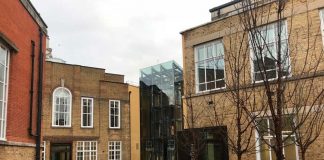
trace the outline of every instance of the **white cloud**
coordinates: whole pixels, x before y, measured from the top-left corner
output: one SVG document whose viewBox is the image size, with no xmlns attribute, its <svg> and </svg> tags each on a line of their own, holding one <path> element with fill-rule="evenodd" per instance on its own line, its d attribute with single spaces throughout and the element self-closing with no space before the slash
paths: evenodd
<svg viewBox="0 0 324 160">
<path fill-rule="evenodd" d="M 55 0 L 31 0 L 49 27 L 50 45 L 53 48 L 54 56 L 59 57 L 65 60 L 69 63 L 104 68 L 109 72 L 122 74 L 126 75 L 126 81 L 138 81 L 139 69 L 161 62 L 170 60 L 174 60 L 182 64 L 182 48 L 180 31 L 208 22 L 210 19 L 209 9 L 221 4 L 230 0 L 218 0 L 217 2 L 212 0 L 164 0 L 162 1 L 152 0 Z"/>
</svg>

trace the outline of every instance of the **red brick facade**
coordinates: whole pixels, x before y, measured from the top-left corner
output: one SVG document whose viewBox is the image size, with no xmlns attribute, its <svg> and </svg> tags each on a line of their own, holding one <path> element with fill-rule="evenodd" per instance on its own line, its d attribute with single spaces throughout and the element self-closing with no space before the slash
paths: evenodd
<svg viewBox="0 0 324 160">
<path fill-rule="evenodd" d="M 31 146 L 35 145 L 35 137 L 31 137 L 28 132 L 30 107 L 30 93 L 32 65 L 32 59 L 31 55 L 32 51 L 32 41 L 35 41 L 35 55 L 34 84 L 33 107 L 33 112 L 32 133 L 36 133 L 37 102 L 37 92 L 38 74 L 40 43 L 40 31 L 43 32 L 42 42 L 43 41 L 42 51 L 45 55 L 46 45 L 46 26 L 37 13 L 37 12 L 31 4 L 29 0 L 11 0 L 7 1 L 3 0 L 0 3 L 0 33 L 10 41 L 17 47 L 18 51 L 17 53 L 11 52 L 10 55 L 9 67 L 8 92 L 7 118 L 6 123 L 6 141 L 2 142 L 0 147 L 8 145 L 9 146 L 15 146 L 20 145 Z M 0 148 L 0 154 L 3 155 L 2 149 Z"/>
</svg>

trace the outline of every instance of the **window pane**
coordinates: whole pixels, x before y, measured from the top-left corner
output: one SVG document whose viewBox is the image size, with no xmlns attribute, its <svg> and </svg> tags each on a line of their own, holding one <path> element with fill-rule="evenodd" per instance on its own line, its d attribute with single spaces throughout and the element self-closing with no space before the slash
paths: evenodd
<svg viewBox="0 0 324 160">
<path fill-rule="evenodd" d="M 5 72 L 6 70 L 4 65 L 0 64 L 0 81 L 3 82 L 4 82 L 4 80 L 6 73 Z"/>
<path fill-rule="evenodd" d="M 266 72 L 267 76 L 267 79 L 272 79 L 277 77 L 277 71 L 275 70 L 271 70 Z"/>
<path fill-rule="evenodd" d="M 0 63 L 5 64 L 6 62 L 7 51 L 5 49 L 1 48 L 0 49 Z"/>
<path fill-rule="evenodd" d="M 265 70 L 263 69 L 265 64 L 263 64 L 263 62 L 262 57 L 255 57 L 255 59 L 253 61 L 254 72 L 260 72 Z"/>
<path fill-rule="evenodd" d="M 215 81 L 214 81 L 207 83 L 207 90 L 210 90 L 215 89 Z"/>
<path fill-rule="evenodd" d="M 284 152 L 286 160 L 294 160 L 298 159 L 296 157 L 296 147 L 292 138 L 293 137 L 289 138 L 284 142 L 285 147 L 284 148 L 285 154 Z"/>
<path fill-rule="evenodd" d="M 219 59 L 221 60 L 217 60 L 215 64 L 216 66 L 216 78 L 217 80 L 222 79 L 224 79 L 224 59 Z"/>
<path fill-rule="evenodd" d="M 207 54 L 207 59 L 214 57 L 216 55 L 213 55 L 213 48 L 212 44 L 210 44 L 206 46 Z"/>
<path fill-rule="evenodd" d="M 221 43 L 216 43 L 216 55 L 217 57 L 225 55 L 224 54 L 223 44 Z"/>
<path fill-rule="evenodd" d="M 198 69 L 197 67 L 198 76 L 198 83 L 202 83 L 206 81 L 205 78 L 205 62 L 200 62 L 198 63 L 197 64 Z"/>
<path fill-rule="evenodd" d="M 206 84 L 199 84 L 199 91 L 205 91 L 206 89 Z"/>
<path fill-rule="evenodd" d="M 204 47 L 201 47 L 197 49 L 198 51 L 197 55 L 198 59 L 198 61 L 201 61 L 206 59 L 206 57 L 204 51 Z"/>
<path fill-rule="evenodd" d="M 219 81 L 216 81 L 216 88 L 221 88 L 225 87 L 225 81 L 223 80 Z"/>
<path fill-rule="evenodd" d="M 3 101 L 4 99 L 4 92 L 3 94 L 4 87 L 3 83 L 0 82 L 0 100 Z"/>
<path fill-rule="evenodd" d="M 260 146 L 261 158 L 263 160 L 270 160 L 270 150 L 267 144 L 263 142 L 262 142 Z"/>
<path fill-rule="evenodd" d="M 274 44 L 269 45 L 271 44 L 269 44 L 265 49 L 264 58 L 264 65 L 266 70 L 273 69 L 277 68 L 276 67 L 276 61 L 277 57 L 275 49 Z"/>
<path fill-rule="evenodd" d="M 214 60 L 211 60 L 207 62 L 206 65 L 206 74 L 207 82 L 214 81 L 215 81 L 215 74 L 214 65 L 215 67 L 214 62 Z"/>
</svg>

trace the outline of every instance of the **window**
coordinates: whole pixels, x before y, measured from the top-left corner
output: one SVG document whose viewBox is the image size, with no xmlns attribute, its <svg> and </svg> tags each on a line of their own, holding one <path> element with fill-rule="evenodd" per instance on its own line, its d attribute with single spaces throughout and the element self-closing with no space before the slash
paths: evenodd
<svg viewBox="0 0 324 160">
<path fill-rule="evenodd" d="M 279 58 L 277 54 L 280 46 L 280 61 L 282 65 L 281 70 L 282 76 L 289 76 L 290 72 L 290 66 L 288 48 L 288 39 L 287 32 L 286 21 L 280 21 L 282 22 L 269 24 L 265 26 L 260 27 L 251 31 L 249 36 L 252 64 L 252 78 L 254 82 L 259 82 L 265 80 L 270 80 L 278 78 L 279 67 L 278 66 Z M 280 43 L 279 39 L 278 35 L 280 35 Z"/>
<path fill-rule="evenodd" d="M 120 128 L 120 101 L 118 100 L 110 100 L 109 103 L 109 121 L 110 119 L 109 124 L 109 128 Z"/>
<path fill-rule="evenodd" d="M 320 12 L 321 28 L 321 30 L 323 43 L 324 46 L 324 10 L 323 8 Z"/>
<path fill-rule="evenodd" d="M 221 40 L 216 40 L 218 41 L 215 41 L 200 45 L 195 47 L 195 54 L 196 86 L 196 91 L 199 92 L 213 90 L 220 89 L 225 87 L 225 79 L 224 81 L 225 75 L 224 54 L 224 50 L 223 45 Z"/>
<path fill-rule="evenodd" d="M 63 87 L 58 87 L 60 88 L 55 89 L 53 93 L 53 99 L 52 126 L 59 127 L 70 127 L 71 125 L 71 111 L 72 97 L 71 93 L 68 89 Z"/>
<path fill-rule="evenodd" d="M 97 141 L 78 141 L 77 144 L 77 158 L 75 159 L 80 160 L 97 160 Z"/>
<path fill-rule="evenodd" d="M 258 125 L 259 131 L 257 135 L 257 159 L 260 160 L 276 160 L 275 153 L 264 141 L 267 141 L 268 144 L 273 144 L 275 140 L 274 137 L 274 127 L 273 120 L 270 118 L 263 118 L 258 120 Z M 285 140 L 284 143 L 284 149 L 283 147 L 284 154 L 287 160 L 293 160 L 298 159 L 298 154 L 297 147 L 294 142 L 295 140 L 295 135 L 292 131 L 292 127 L 291 127 L 294 123 L 293 116 L 288 115 L 284 117 L 283 118 L 283 123 L 284 128 L 282 132 L 282 135 Z M 261 135 L 263 140 L 261 140 L 260 141 Z"/>
<path fill-rule="evenodd" d="M 81 98 L 81 127 L 88 128 L 92 128 L 93 126 L 93 98 Z"/>
<path fill-rule="evenodd" d="M 108 147 L 108 160 L 121 160 L 122 158 L 122 146 L 121 141 L 110 141 Z"/>
<path fill-rule="evenodd" d="M 9 59 L 10 57 L 9 50 L 4 46 L 0 43 L 0 140 L 5 140 L 6 136 L 6 121 L 7 103 L 8 81 Z"/>
</svg>

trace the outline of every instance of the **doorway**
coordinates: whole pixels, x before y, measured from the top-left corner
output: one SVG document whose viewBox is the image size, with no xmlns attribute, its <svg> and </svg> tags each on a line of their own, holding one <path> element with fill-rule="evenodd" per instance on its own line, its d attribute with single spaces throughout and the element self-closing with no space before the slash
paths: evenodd
<svg viewBox="0 0 324 160">
<path fill-rule="evenodd" d="M 55 144 L 51 144 L 51 160 L 71 160 L 71 144 L 57 144 L 53 143 Z"/>
</svg>

